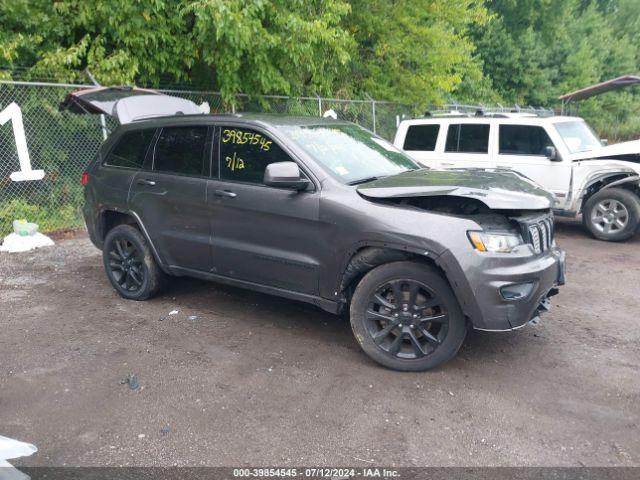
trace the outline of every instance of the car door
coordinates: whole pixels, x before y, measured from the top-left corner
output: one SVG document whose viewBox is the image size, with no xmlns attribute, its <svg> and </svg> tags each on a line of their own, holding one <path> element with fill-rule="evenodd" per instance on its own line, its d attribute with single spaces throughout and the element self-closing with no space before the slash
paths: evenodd
<svg viewBox="0 0 640 480">
<path fill-rule="evenodd" d="M 139 171 L 133 180 L 130 193 L 129 206 L 140 218 L 163 261 L 170 266 L 202 271 L 209 271 L 211 267 L 210 236 L 210 207 L 206 201 L 207 191 L 207 182 L 210 175 L 211 142 L 212 128 L 200 125 L 170 126 L 160 129 L 145 169 Z"/>
<path fill-rule="evenodd" d="M 571 163 L 560 159 L 554 160 L 547 157 L 545 151 L 546 147 L 555 146 L 543 126 L 531 125 L 500 124 L 498 129 L 497 154 L 497 167 L 512 169 L 524 175 L 553 193 L 556 197 L 556 207 L 560 207 L 564 203 L 569 187 L 571 176 Z"/>
<path fill-rule="evenodd" d="M 452 121 L 447 126 L 446 137 L 443 139 L 444 145 L 438 146 L 442 153 L 438 156 L 437 166 L 441 168 L 492 168 L 496 165 L 492 160 L 489 153 L 490 149 L 490 130 L 491 126 L 489 122 L 477 123 L 469 123 Z"/>
<path fill-rule="evenodd" d="M 95 178 L 95 187 L 100 193 L 101 204 L 106 208 L 127 208 L 126 204 L 132 181 L 136 174 L 143 166 L 146 157 L 152 143 L 156 132 L 155 128 L 128 131 L 122 134 L 111 147 L 102 160 L 102 167 L 99 174 Z"/>
<path fill-rule="evenodd" d="M 264 131 L 239 126 L 223 125 L 218 143 L 219 177 L 209 181 L 207 199 L 213 210 L 211 222 L 212 271 L 217 274 L 248 282 L 309 294 L 317 294 L 319 262 L 318 256 L 319 228 L 319 189 L 312 181 L 313 188 L 306 191 L 296 191 L 265 186 L 262 182 L 265 168 L 271 162 L 295 161 L 290 154 Z"/>
</svg>

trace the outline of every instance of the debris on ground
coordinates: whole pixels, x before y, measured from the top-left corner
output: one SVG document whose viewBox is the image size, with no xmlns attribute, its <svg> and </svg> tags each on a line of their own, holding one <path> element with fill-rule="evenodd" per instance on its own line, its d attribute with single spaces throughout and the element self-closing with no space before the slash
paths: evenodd
<svg viewBox="0 0 640 480">
<path fill-rule="evenodd" d="M 125 384 L 129 386 L 129 388 L 133 390 L 137 390 L 140 386 L 137 377 L 133 374 L 129 374 L 126 379 L 124 379 L 121 383 L 121 384 Z"/>
<path fill-rule="evenodd" d="M 6 236 L 3 243 L 0 247 L 0 251 L 3 251 L 12 253 L 29 251 L 36 248 L 54 245 L 54 242 L 48 237 L 38 232 L 39 227 L 38 224 L 30 222 L 24 219 L 20 219 L 13 222 L 13 233 Z"/>
<path fill-rule="evenodd" d="M 194 321 L 197 320 L 198 317 L 195 315 L 190 315 L 192 316 L 188 316 L 188 320 Z"/>
<path fill-rule="evenodd" d="M 0 435 L 0 468 L 9 468 L 14 469 L 14 467 L 5 460 L 29 456 L 38 451 L 37 450 L 37 446 L 6 437 Z M 11 472 L 5 472 L 8 476 L 0 475 L 3 478 L 20 478 L 21 473 L 12 477 Z"/>
<path fill-rule="evenodd" d="M 20 219 L 22 220 L 17 220 L 13 221 L 13 229 L 15 234 L 19 236 L 31 236 L 38 232 L 39 226 L 35 223 L 29 222 L 25 219 Z"/>
<path fill-rule="evenodd" d="M 164 426 L 160 429 L 160 433 L 163 435 L 167 435 L 171 430 L 169 426 Z"/>
<path fill-rule="evenodd" d="M 179 312 L 178 308 L 173 310 L 171 310 L 168 314 L 160 316 L 159 321 L 164 321 L 168 319 L 171 316 L 177 315 Z M 190 320 L 194 320 L 196 318 L 189 317 Z"/>
<path fill-rule="evenodd" d="M 15 233 L 11 233 L 4 238 L 4 241 L 0 247 L 1 252 L 15 253 L 22 252 L 26 252 L 38 248 L 50 246 L 54 246 L 54 242 L 49 237 L 37 232 L 32 235 L 26 236 L 22 236 Z"/>
</svg>

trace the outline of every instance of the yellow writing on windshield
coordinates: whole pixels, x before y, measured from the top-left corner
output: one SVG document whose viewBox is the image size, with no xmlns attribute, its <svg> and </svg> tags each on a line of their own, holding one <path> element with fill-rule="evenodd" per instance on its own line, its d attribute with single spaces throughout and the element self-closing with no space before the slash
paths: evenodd
<svg viewBox="0 0 640 480">
<path fill-rule="evenodd" d="M 234 152 L 232 157 L 226 156 L 225 159 L 226 167 L 232 171 L 244 169 L 245 165 L 244 160 L 237 156 L 238 155 Z"/>
<path fill-rule="evenodd" d="M 269 151 L 272 142 L 260 134 L 255 132 L 244 131 L 236 129 L 223 129 L 222 142 L 225 143 L 232 143 L 240 145 L 246 144 L 255 145 L 259 145 L 259 149 L 263 151 Z"/>
</svg>

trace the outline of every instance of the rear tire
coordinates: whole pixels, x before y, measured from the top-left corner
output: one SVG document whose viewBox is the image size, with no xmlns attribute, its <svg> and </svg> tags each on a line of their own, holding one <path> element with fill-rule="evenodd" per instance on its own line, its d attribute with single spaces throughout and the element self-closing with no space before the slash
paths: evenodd
<svg viewBox="0 0 640 480">
<path fill-rule="evenodd" d="M 132 300 L 146 300 L 155 295 L 161 288 L 165 280 L 165 275 L 157 265 L 147 241 L 138 229 L 130 225 L 119 225 L 109 231 L 105 239 L 103 249 L 103 262 L 107 276 L 113 287 L 122 297 Z"/>
<path fill-rule="evenodd" d="M 611 188 L 599 191 L 587 200 L 583 209 L 582 220 L 584 226 L 595 238 L 606 241 L 623 241 L 632 237 L 637 231 L 640 224 L 640 200 L 637 195 L 630 191 L 620 188 Z"/>
<path fill-rule="evenodd" d="M 391 369 L 403 371 L 421 371 L 435 368 L 453 358 L 461 346 L 467 331 L 465 319 L 456 297 L 448 283 L 435 268 L 421 263 L 402 261 L 382 265 L 368 272 L 357 286 L 351 304 L 351 324 L 354 335 L 365 353 L 377 362 Z"/>
</svg>

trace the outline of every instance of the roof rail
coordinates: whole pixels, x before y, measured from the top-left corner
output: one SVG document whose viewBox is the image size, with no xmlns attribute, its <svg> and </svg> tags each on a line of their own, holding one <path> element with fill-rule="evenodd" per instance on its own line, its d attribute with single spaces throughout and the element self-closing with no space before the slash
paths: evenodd
<svg viewBox="0 0 640 480">
<path fill-rule="evenodd" d="M 513 106 L 505 106 L 498 104 L 495 106 L 475 105 L 451 103 L 429 108 L 424 115 L 426 117 L 440 116 L 457 117 L 473 117 L 471 116 L 484 117 L 503 118 L 518 115 L 534 115 L 540 117 L 548 117 L 556 115 L 554 110 L 541 107 L 528 106 L 524 107 L 516 104 Z"/>
</svg>

